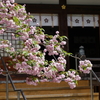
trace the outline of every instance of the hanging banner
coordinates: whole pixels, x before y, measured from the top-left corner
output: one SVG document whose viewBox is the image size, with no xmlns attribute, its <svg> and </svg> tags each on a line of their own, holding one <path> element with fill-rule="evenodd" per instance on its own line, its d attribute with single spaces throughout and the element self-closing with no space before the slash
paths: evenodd
<svg viewBox="0 0 100 100">
<path fill-rule="evenodd" d="M 68 15 L 67 18 L 67 22 L 68 26 L 73 27 L 94 27 L 94 28 L 99 26 L 98 21 L 98 15 L 91 15 L 77 14 L 70 14 L 72 15 Z"/>
<path fill-rule="evenodd" d="M 30 25 L 35 26 L 39 25 L 40 26 L 50 26 L 55 27 L 53 26 L 58 26 L 58 15 L 56 14 L 30 14 L 34 16 L 32 22 L 30 22 Z"/>
</svg>

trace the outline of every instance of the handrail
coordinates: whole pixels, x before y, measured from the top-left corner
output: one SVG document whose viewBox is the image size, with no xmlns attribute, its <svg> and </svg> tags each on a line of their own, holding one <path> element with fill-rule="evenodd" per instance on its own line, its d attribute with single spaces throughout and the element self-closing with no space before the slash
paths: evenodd
<svg viewBox="0 0 100 100">
<path fill-rule="evenodd" d="M 100 80 L 93 70 L 91 70 L 90 73 L 90 84 L 91 96 L 91 100 L 93 100 L 93 88 L 92 85 L 93 87 L 92 78 L 92 73 L 93 75 L 100 84 Z M 78 54 L 76 52 L 75 57 L 76 57 L 75 61 L 75 65 L 76 71 L 78 69 L 77 66 L 78 66 L 77 61 Z M 100 61 L 100 58 L 86 58 L 91 61 L 91 60 L 94 61 Z M 99 94 L 99 100 L 100 100 L 100 92 Z"/>
<path fill-rule="evenodd" d="M 91 100 L 93 100 L 93 96 L 92 85 L 93 85 L 92 82 L 92 73 L 93 75 L 100 84 L 100 79 L 99 78 L 93 70 L 91 70 L 90 75 L 90 81 L 91 93 Z M 88 60 L 93 61 L 100 61 L 100 58 L 87 58 Z M 100 90 L 99 92 L 99 100 L 100 98 Z"/>
<path fill-rule="evenodd" d="M 13 82 L 9 72 L 3 59 L 1 55 L 0 54 L 0 58 L 3 65 L 7 73 L 9 79 L 12 86 L 13 90 L 18 92 L 18 90 L 21 94 L 24 100 L 27 100 L 22 90 L 20 89 L 16 89 L 16 88 Z"/>
<path fill-rule="evenodd" d="M 91 70 L 92 73 L 99 83 L 100 83 L 100 80 L 93 70 Z"/>
<path fill-rule="evenodd" d="M 92 74 L 93 74 L 97 81 L 100 83 L 100 80 L 93 70 L 91 70 L 90 75 L 90 82 L 91 94 L 91 100 L 94 100 L 93 96 L 93 92 L 92 87 L 93 89 L 92 85 L 93 87 L 92 78 Z M 99 93 L 99 100 L 100 100 L 100 91 Z"/>
<path fill-rule="evenodd" d="M 81 56 L 81 60 L 83 60 L 87 59 L 91 61 L 100 61 L 100 58 L 86 58 L 85 51 L 83 46 L 80 46 L 79 48 L 79 52 L 75 54 L 75 57 L 78 57 L 80 55 Z M 91 70 L 90 73 L 90 81 L 91 95 L 91 100 L 93 100 L 93 88 L 92 85 L 93 87 L 92 80 L 92 73 L 93 75 L 100 84 L 100 80 L 93 70 Z M 75 63 L 76 69 L 77 71 L 77 60 L 75 58 Z M 100 90 L 99 92 L 99 100 L 100 100 Z"/>
</svg>

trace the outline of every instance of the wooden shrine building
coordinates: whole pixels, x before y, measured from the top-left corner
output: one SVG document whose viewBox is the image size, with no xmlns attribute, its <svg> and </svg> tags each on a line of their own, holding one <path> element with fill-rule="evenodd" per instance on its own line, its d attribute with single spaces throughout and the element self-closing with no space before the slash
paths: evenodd
<svg viewBox="0 0 100 100">
<path fill-rule="evenodd" d="M 30 14 L 34 16 L 30 25 L 36 26 L 39 25 L 39 26 L 44 28 L 46 33 L 54 35 L 56 31 L 59 31 L 60 35 L 64 35 L 68 37 L 67 46 L 66 44 L 65 50 L 72 53 L 75 55 L 79 53 L 79 47 L 82 46 L 84 47 L 86 58 L 91 60 L 93 64 L 93 69 L 99 76 L 100 74 L 100 0 L 15 0 L 15 2 L 23 5 L 26 4 L 26 11 L 31 13 Z M 75 90 L 70 89 L 68 85 L 66 85 L 66 83 L 62 81 L 61 83 L 49 83 L 51 82 L 45 83 L 41 83 L 37 86 L 26 85 L 25 80 L 27 75 L 21 74 L 22 75 L 16 74 L 11 74 L 13 81 L 11 85 L 8 83 L 7 76 L 0 76 L 0 100 L 7 100 L 8 94 L 5 94 L 9 92 L 9 97 L 11 100 L 15 100 L 18 99 L 19 95 L 20 91 L 16 91 L 19 93 L 15 94 L 15 90 L 11 88 L 15 88 L 13 84 L 13 82 L 15 82 L 15 86 L 19 89 L 20 88 L 24 91 L 25 95 L 28 99 L 29 100 L 84 100 L 89 100 L 93 98 L 92 96 L 94 95 L 95 100 L 100 100 L 100 83 L 94 80 L 92 80 L 88 80 L 93 78 L 89 77 L 89 79 L 84 79 L 80 81 L 76 89 Z M 7 33 L 8 34 L 0 34 L 0 39 L 7 39 L 11 41 L 11 42 L 14 46 L 16 50 L 22 47 L 19 44 L 20 39 L 18 40 L 13 40 L 11 34 Z M 67 70 L 71 68 L 71 69 L 76 67 L 76 63 L 74 58 L 67 57 Z M 8 60 L 8 54 L 2 51 L 0 51 L 0 52 L 6 63 Z M 8 70 L 14 70 L 13 68 L 9 67 L 8 66 Z M 0 59 L 0 67 L 2 66 L 2 62 Z M 92 81 L 94 82 L 91 86 L 90 83 L 92 83 Z M 9 84 L 9 91 L 7 89 Z M 7 73 L 9 77 L 10 77 L 9 73 Z M 21 95 L 21 100 L 23 100 L 22 97 Z M 6 86 L 5 88 L 5 84 L 6 82 Z"/>
<path fill-rule="evenodd" d="M 42 26 L 48 34 L 55 34 L 56 30 L 60 32 L 60 35 L 64 35 L 68 37 L 67 46 L 66 44 L 65 50 L 72 53 L 74 55 L 79 52 L 79 48 L 80 46 L 84 46 L 86 57 L 91 58 L 100 58 L 100 19 L 100 6 L 98 2 L 93 3 L 93 1 L 88 2 L 90 3 L 80 1 L 75 3 L 74 1 L 62 0 L 46 0 L 48 1 L 42 0 L 38 0 L 28 1 L 26 0 L 24 3 L 23 0 L 16 0 L 16 2 L 22 4 L 26 4 L 26 11 L 31 13 L 34 17 L 32 22 L 29 24 L 33 25 L 37 25 L 38 22 L 41 28 Z M 8 34 L 4 36 L 2 35 L 1 34 L 0 39 L 5 38 L 3 39 L 8 39 L 12 42 L 16 49 L 20 48 L 20 46 L 16 43 L 19 41 L 14 41 L 12 40 L 10 35 Z M 68 64 L 67 68 L 75 68 L 75 63 L 74 59 L 70 58 L 68 58 Z M 5 57 L 7 57 L 7 53 L 6 55 L 3 51 L 2 54 Z"/>
</svg>

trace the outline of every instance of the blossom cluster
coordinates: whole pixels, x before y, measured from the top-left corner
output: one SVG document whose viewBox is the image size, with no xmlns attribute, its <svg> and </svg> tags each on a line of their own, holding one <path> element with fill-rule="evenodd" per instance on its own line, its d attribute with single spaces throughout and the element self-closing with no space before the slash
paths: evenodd
<svg viewBox="0 0 100 100">
<path fill-rule="evenodd" d="M 85 60 L 83 61 L 79 61 L 80 65 L 79 63 L 79 70 L 84 73 L 90 73 L 91 70 L 93 65 L 92 64 L 89 60 Z"/>
<path fill-rule="evenodd" d="M 81 80 L 81 78 L 78 73 L 74 70 L 70 69 L 67 73 L 66 71 L 67 77 L 68 78 L 64 79 L 66 83 L 67 81 L 71 89 L 75 88 L 76 86 L 77 81 L 80 80 Z"/>
<path fill-rule="evenodd" d="M 0 68 L 0 75 L 1 73 L 2 75 L 3 69 Z"/>
<path fill-rule="evenodd" d="M 60 83 L 63 79 L 63 81 L 68 82 L 69 85 L 72 89 L 76 87 L 77 81 L 81 79 L 81 78 L 79 75 L 78 71 L 72 70 L 66 71 L 66 64 L 67 66 L 66 56 L 70 55 L 71 54 L 64 50 L 64 47 L 66 44 L 67 37 L 65 36 L 60 36 L 58 31 L 54 34 L 56 35 L 51 35 L 45 34 L 45 30 L 44 29 L 37 26 L 30 26 L 29 24 L 32 19 L 32 17 L 29 12 L 28 14 L 25 9 L 25 5 L 20 5 L 16 3 L 14 3 L 14 0 L 2 0 L 4 1 L 0 2 L 0 34 L 10 33 L 9 32 L 12 34 L 12 38 L 15 39 L 21 38 L 21 42 L 22 48 L 18 50 L 15 50 L 15 49 L 11 43 L 7 40 L 0 39 L 0 49 L 4 49 L 5 51 L 9 53 L 9 57 L 12 58 L 12 63 L 11 60 L 8 64 L 8 66 L 13 66 L 18 72 L 19 73 L 24 73 L 29 75 L 30 76 L 26 78 L 26 83 L 32 85 L 36 85 L 40 82 L 47 82 L 51 81 L 53 82 Z M 85 60 L 86 61 L 80 61 L 79 70 L 85 73 L 89 73 L 92 67 L 92 65 L 89 61 Z"/>
</svg>

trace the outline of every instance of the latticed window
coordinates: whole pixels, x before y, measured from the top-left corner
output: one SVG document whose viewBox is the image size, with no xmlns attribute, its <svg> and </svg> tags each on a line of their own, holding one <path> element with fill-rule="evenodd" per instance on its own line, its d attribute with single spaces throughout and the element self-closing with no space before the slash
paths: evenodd
<svg viewBox="0 0 100 100">
<path fill-rule="evenodd" d="M 0 34 L 0 39 L 9 40 L 12 44 L 12 45 L 15 49 L 16 50 L 21 48 L 23 46 L 20 45 L 20 41 L 22 40 L 18 39 L 16 40 L 12 38 L 12 34 L 10 32 L 8 33 Z M 9 55 L 5 52 L 1 50 L 0 51 L 1 55 L 3 56 L 7 56 Z"/>
</svg>

